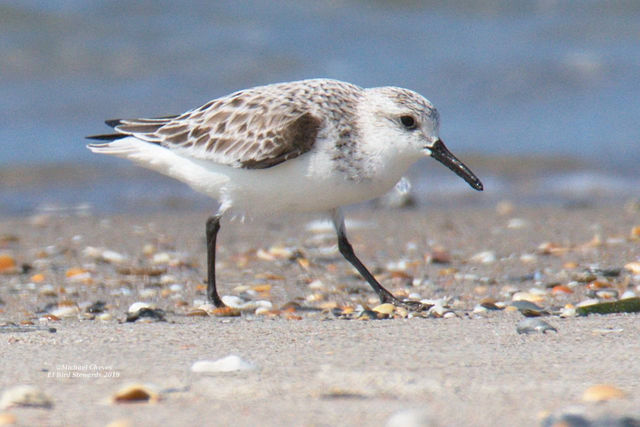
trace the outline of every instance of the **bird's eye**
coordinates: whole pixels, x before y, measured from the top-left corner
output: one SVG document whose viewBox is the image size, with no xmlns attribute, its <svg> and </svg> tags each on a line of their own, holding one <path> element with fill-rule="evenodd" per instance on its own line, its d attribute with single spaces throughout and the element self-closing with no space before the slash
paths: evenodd
<svg viewBox="0 0 640 427">
<path fill-rule="evenodd" d="M 400 121 L 405 128 L 409 130 L 413 130 L 417 128 L 417 124 L 415 119 L 412 116 L 408 115 L 404 115 L 400 117 Z"/>
</svg>

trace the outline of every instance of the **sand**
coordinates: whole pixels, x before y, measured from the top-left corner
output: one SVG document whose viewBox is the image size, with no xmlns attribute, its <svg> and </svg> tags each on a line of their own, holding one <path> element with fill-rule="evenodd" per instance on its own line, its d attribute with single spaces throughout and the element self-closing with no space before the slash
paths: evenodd
<svg viewBox="0 0 640 427">
<path fill-rule="evenodd" d="M 392 292 L 446 301 L 446 318 L 422 317 L 375 320 L 338 319 L 329 311 L 283 313 L 276 315 L 246 313 L 239 317 L 191 317 L 186 315 L 204 300 L 204 212 L 173 212 L 149 215 L 7 218 L 0 221 L 0 252 L 16 259 L 18 273 L 0 275 L 0 351 L 2 355 L 0 391 L 21 384 L 35 385 L 52 400 L 52 408 L 9 407 L 0 413 L 13 416 L 19 425 L 106 425 L 113 421 L 138 425 L 383 425 L 397 413 L 427 418 L 432 425 L 540 425 L 546 417 L 574 413 L 590 420 L 640 416 L 640 357 L 640 318 L 632 313 L 560 318 L 561 308 L 587 300 L 594 280 L 606 284 L 601 289 L 639 293 L 640 281 L 623 267 L 640 258 L 640 242 L 631 237 L 632 228 L 640 224 L 639 212 L 621 204 L 606 206 L 542 207 L 501 206 L 500 210 L 470 206 L 451 210 L 426 209 L 392 210 L 362 208 L 349 211 L 347 228 L 356 252 Z M 318 216 L 304 215 L 246 222 L 225 222 L 219 237 L 219 279 L 221 295 L 246 295 L 246 289 L 271 285 L 270 291 L 253 297 L 270 301 L 275 309 L 292 300 L 309 307 L 377 305 L 372 291 L 334 250 L 331 232 L 307 228 Z M 516 326 L 524 316 L 515 310 L 476 311 L 479 302 L 510 302 L 519 291 L 553 314 L 543 318 L 559 332 L 517 334 Z M 189 371 L 197 360 L 216 360 L 233 353 L 255 366 L 255 370 L 206 374 Z M 112 404 L 109 398 L 129 383 L 147 384 L 161 395 L 157 403 Z M 124 322 L 128 306 L 137 301 L 147 301 L 166 311 L 166 322 Z M 595 384 L 609 384 L 625 392 L 624 397 L 596 403 L 583 400 L 584 391 Z M 43 320 L 63 300 L 81 312 L 58 320 Z M 274 245 L 298 252 L 310 263 L 267 256 Z M 90 319 L 84 312 L 87 305 L 102 300 L 111 319 Z M 120 263 L 95 260 L 91 254 L 110 249 L 124 258 Z M 163 268 L 164 276 L 124 275 L 133 268 Z M 452 258 L 446 265 L 428 262 L 436 247 Z M 155 254 L 166 255 L 174 267 L 150 261 Z M 571 294 L 550 292 L 557 285 L 570 285 Z M 67 277 L 73 267 L 86 272 L 78 278 Z M 324 287 L 310 289 L 308 284 L 319 280 Z M 607 268 L 617 270 L 617 276 L 602 275 Z M 580 283 L 590 273 L 596 278 Z"/>
</svg>

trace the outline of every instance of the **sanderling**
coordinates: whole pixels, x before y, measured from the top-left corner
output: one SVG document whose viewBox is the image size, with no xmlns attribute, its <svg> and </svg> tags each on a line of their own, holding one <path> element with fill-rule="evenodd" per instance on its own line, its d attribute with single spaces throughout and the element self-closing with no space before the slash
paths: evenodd
<svg viewBox="0 0 640 427">
<path fill-rule="evenodd" d="M 225 306 L 216 290 L 215 271 L 215 248 L 221 217 L 228 211 L 259 214 L 287 211 L 326 211 L 330 213 L 337 235 L 339 251 L 367 281 L 382 301 L 418 309 L 419 303 L 398 300 L 378 282 L 355 254 L 347 238 L 341 206 L 368 200 L 382 195 L 392 188 L 414 162 L 426 155 L 435 158 L 461 177 L 475 189 L 481 191 L 483 187 L 479 179 L 447 149 L 438 135 L 439 114 L 432 104 L 418 93 L 398 87 L 363 88 L 344 82 L 326 79 L 325 78 L 267 85 L 239 91 L 212 101 L 180 115 L 148 119 L 122 119 L 105 121 L 116 133 L 87 137 L 108 142 L 87 145 L 91 151 L 129 159 L 143 166 L 185 182 L 194 189 L 216 199 L 219 205 L 217 212 L 206 221 L 208 277 L 207 297 L 216 307 Z"/>
</svg>

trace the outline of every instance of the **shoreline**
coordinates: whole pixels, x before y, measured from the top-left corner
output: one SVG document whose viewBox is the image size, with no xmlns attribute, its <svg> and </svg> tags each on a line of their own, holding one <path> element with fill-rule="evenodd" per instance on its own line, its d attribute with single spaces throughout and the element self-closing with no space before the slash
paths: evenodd
<svg viewBox="0 0 640 427">
<path fill-rule="evenodd" d="M 640 243 L 632 233 L 640 223 L 638 212 L 624 205 L 534 208 L 505 203 L 488 208 L 351 209 L 347 214 L 347 232 L 358 256 L 393 294 L 428 300 L 442 306 L 442 311 L 414 317 L 395 311 L 392 319 L 364 320 L 355 315 L 339 317 L 334 309 L 373 307 L 378 304 L 372 290 L 336 252 L 334 232 L 317 221 L 318 215 L 285 216 L 247 222 L 223 222 L 218 242 L 219 294 L 272 304 L 268 310 L 245 309 L 239 317 L 218 317 L 199 308 L 204 301 L 204 212 L 70 216 L 40 215 L 25 219 L 0 218 L 0 254 L 11 255 L 21 273 L 1 274 L 0 346 L 5 366 L 0 393 L 23 382 L 36 386 L 54 400 L 51 409 L 15 408 L 0 411 L 12 414 L 20 424 L 99 425 L 122 419 L 138 424 L 202 422 L 205 418 L 219 423 L 281 425 L 383 424 L 397 412 L 420 408 L 436 424 L 492 425 L 510 423 L 539 426 L 544 418 L 575 412 L 592 421 L 606 417 L 640 417 L 640 390 L 630 372 L 639 371 L 640 327 L 637 313 L 560 317 L 563 308 L 593 298 L 618 301 L 626 290 L 640 295 L 640 280 L 624 266 L 640 260 Z M 199 374 L 189 371 L 195 360 L 216 360 L 233 353 L 257 367 L 252 371 L 223 374 Z M 105 403 L 119 388 L 129 383 L 150 383 L 161 397 L 157 403 L 122 405 Z M 524 311 L 507 307 L 516 301 L 529 301 L 549 313 L 540 317 L 558 332 L 519 334 L 516 330 Z M 597 404 L 582 400 L 585 389 L 602 382 L 624 390 L 625 397 Z M 148 319 L 126 322 L 127 309 L 136 301 L 162 309 L 166 322 Z M 96 366 L 95 370 L 56 369 L 63 366 Z"/>
</svg>

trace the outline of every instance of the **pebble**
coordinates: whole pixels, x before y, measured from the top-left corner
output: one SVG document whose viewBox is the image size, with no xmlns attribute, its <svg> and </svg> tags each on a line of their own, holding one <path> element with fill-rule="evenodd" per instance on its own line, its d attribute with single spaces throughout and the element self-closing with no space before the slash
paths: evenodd
<svg viewBox="0 0 640 427">
<path fill-rule="evenodd" d="M 149 303 L 145 302 L 136 302 L 132 304 L 131 304 L 126 312 L 131 313 L 135 313 L 143 309 L 151 309 L 155 308 L 155 306 Z"/>
<path fill-rule="evenodd" d="M 0 409 L 4 410 L 9 408 L 18 406 L 27 407 L 50 408 L 53 406 L 53 400 L 38 388 L 31 385 L 19 385 L 10 388 L 4 391 L 0 400 Z"/>
<path fill-rule="evenodd" d="M 628 416 L 622 416 L 620 417 L 608 415 L 594 419 L 589 419 L 579 414 L 564 414 L 557 416 L 549 416 L 542 421 L 542 427 L 635 427 L 640 426 L 640 419 Z"/>
<path fill-rule="evenodd" d="M 478 314 L 485 313 L 489 311 L 489 309 L 484 306 L 480 304 L 476 304 L 478 305 L 475 305 L 472 311 L 473 313 Z"/>
<path fill-rule="evenodd" d="M 162 252 L 158 253 L 155 253 L 152 257 L 152 263 L 157 264 L 169 264 L 172 260 L 172 258 L 170 254 L 166 252 Z"/>
<path fill-rule="evenodd" d="M 385 425 L 387 427 L 428 427 L 437 425 L 433 420 L 429 412 L 424 409 L 406 409 L 393 413 L 388 419 Z"/>
<path fill-rule="evenodd" d="M 595 292 L 595 296 L 600 299 L 604 299 L 609 300 L 618 298 L 619 292 L 615 289 L 603 289 Z"/>
<path fill-rule="evenodd" d="M 515 307 L 522 314 L 526 317 L 536 317 L 548 314 L 543 308 L 537 305 L 532 302 L 525 300 L 517 300 L 519 301 L 514 301 L 508 304 L 512 307 Z"/>
<path fill-rule="evenodd" d="M 377 312 L 370 310 L 364 310 L 359 313 L 360 314 L 356 317 L 361 320 L 372 320 L 385 319 L 389 317 L 389 316 L 390 315 Z"/>
<path fill-rule="evenodd" d="M 17 423 L 17 417 L 14 415 L 10 413 L 0 413 L 0 426 L 2 426 L 13 425 Z"/>
<path fill-rule="evenodd" d="M 546 322 L 540 319 L 534 318 L 527 318 L 520 321 L 517 325 L 517 333 L 522 334 L 527 334 L 539 332 L 544 334 L 548 331 L 552 331 L 557 332 L 557 329 Z"/>
<path fill-rule="evenodd" d="M 635 292 L 631 290 L 626 290 L 620 297 L 620 299 L 626 299 L 633 298 L 637 296 Z"/>
<path fill-rule="evenodd" d="M 8 254 L 0 254 L 0 273 L 8 274 L 12 273 L 16 273 L 18 270 L 16 261 L 14 257 Z"/>
<path fill-rule="evenodd" d="M 223 296 L 221 299 L 225 305 L 231 308 L 237 309 L 241 311 L 254 311 L 260 307 L 271 309 L 272 307 L 272 302 L 265 300 L 255 300 L 247 301 L 243 299 L 236 296 Z"/>
<path fill-rule="evenodd" d="M 125 262 L 128 258 L 122 254 L 119 253 L 112 250 L 104 250 L 101 254 L 101 258 L 105 261 L 109 263 L 115 264 L 119 264 Z"/>
<path fill-rule="evenodd" d="M 570 249 L 566 247 L 563 247 L 555 243 L 549 242 L 545 242 L 540 244 L 537 249 L 538 253 L 545 255 L 561 255 L 569 251 Z"/>
<path fill-rule="evenodd" d="M 132 304 L 129 308 L 126 318 L 126 322 L 134 322 L 140 319 L 143 319 L 147 321 L 165 321 L 165 314 L 163 310 L 156 308 L 152 305 L 144 302 L 137 302 Z"/>
<path fill-rule="evenodd" d="M 545 301 L 545 295 L 537 292 L 533 292 L 517 292 L 512 295 L 512 301 L 516 302 L 521 301 L 531 302 L 533 303 L 537 302 L 539 303 Z"/>
<path fill-rule="evenodd" d="M 522 254 L 520 257 L 520 261 L 524 263 L 530 264 L 538 262 L 538 257 L 534 254 Z"/>
<path fill-rule="evenodd" d="M 65 275 L 67 279 L 70 283 L 78 283 L 89 284 L 93 283 L 93 281 L 91 272 L 81 268 L 71 268 L 66 271 Z"/>
<path fill-rule="evenodd" d="M 105 313 L 101 313 L 95 317 L 97 319 L 104 322 L 109 321 L 113 319 L 113 317 L 110 313 L 106 312 Z"/>
<path fill-rule="evenodd" d="M 50 314 L 59 318 L 65 318 L 76 317 L 80 311 L 77 305 L 73 304 L 74 305 L 60 305 L 56 308 L 50 312 Z"/>
<path fill-rule="evenodd" d="M 326 285 L 320 280 L 317 279 L 308 284 L 309 289 L 314 290 L 324 290 L 326 287 Z"/>
<path fill-rule="evenodd" d="M 582 396 L 582 400 L 586 402 L 599 402 L 617 399 L 620 399 L 626 397 L 626 393 L 620 389 L 615 386 L 607 384 L 598 384 L 588 388 L 584 391 Z"/>
<path fill-rule="evenodd" d="M 131 420 L 124 418 L 120 419 L 117 419 L 108 423 L 105 427 L 134 427 L 135 425 Z"/>
<path fill-rule="evenodd" d="M 515 209 L 515 205 L 511 202 L 507 200 L 499 201 L 496 205 L 496 211 L 499 215 L 504 216 L 512 214 Z"/>
<path fill-rule="evenodd" d="M 560 311 L 559 316 L 563 318 L 571 317 L 575 317 L 577 315 L 575 306 L 571 304 L 566 304 Z"/>
<path fill-rule="evenodd" d="M 147 385 L 137 384 L 132 384 L 124 387 L 114 394 L 111 399 L 113 403 L 155 403 L 159 401 L 160 397 L 159 393 L 155 391 L 155 389 Z"/>
<path fill-rule="evenodd" d="M 425 254 L 424 259 L 426 263 L 447 264 L 451 262 L 452 258 L 450 252 L 443 247 L 437 246 L 432 248 L 430 253 Z"/>
<path fill-rule="evenodd" d="M 232 307 L 219 307 L 214 309 L 209 312 L 209 313 L 217 317 L 237 317 L 241 315 L 241 311 L 239 309 Z"/>
<path fill-rule="evenodd" d="M 509 220 L 507 224 L 507 228 L 512 229 L 521 229 L 529 226 L 529 222 L 526 220 L 519 218 L 513 218 Z"/>
<path fill-rule="evenodd" d="M 256 369 L 256 366 L 244 360 L 240 357 L 236 355 L 230 355 L 214 361 L 208 360 L 201 360 L 194 362 L 190 369 L 192 372 L 201 373 L 221 373 L 241 371 L 247 371 Z"/>
<path fill-rule="evenodd" d="M 384 303 L 377 306 L 372 309 L 374 311 L 378 313 L 389 315 L 390 315 L 395 312 L 396 307 L 392 304 L 388 303 Z"/>
<path fill-rule="evenodd" d="M 488 264 L 494 263 L 496 261 L 496 257 L 495 252 L 491 251 L 483 251 L 478 253 L 477 253 L 470 258 L 470 261 L 475 263 Z"/>
<path fill-rule="evenodd" d="M 565 295 L 572 294 L 573 292 L 569 286 L 565 285 L 555 285 L 551 290 L 552 295 Z"/>
<path fill-rule="evenodd" d="M 149 299 L 154 298 L 157 294 L 157 290 L 152 288 L 144 288 L 139 290 L 139 297 L 142 298 Z"/>
<path fill-rule="evenodd" d="M 633 274 L 636 275 L 640 275 L 640 262 L 630 262 L 625 265 L 624 268 L 629 271 Z"/>
</svg>

